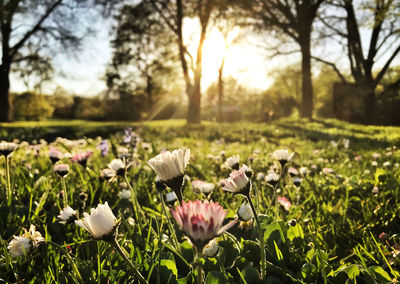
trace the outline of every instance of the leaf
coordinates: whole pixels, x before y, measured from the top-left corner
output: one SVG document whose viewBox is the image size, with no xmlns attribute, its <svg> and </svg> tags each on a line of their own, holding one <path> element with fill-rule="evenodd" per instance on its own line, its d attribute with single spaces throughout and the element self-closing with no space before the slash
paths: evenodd
<svg viewBox="0 0 400 284">
<path fill-rule="evenodd" d="M 161 279 L 165 279 L 167 281 L 176 280 L 178 273 L 175 262 L 171 260 L 167 259 L 163 259 L 162 258 L 160 267 L 161 273 L 160 271 L 161 277 Z"/>
<path fill-rule="evenodd" d="M 260 282 L 259 274 L 258 272 L 253 266 L 249 265 L 241 271 L 241 274 L 244 279 L 247 283 L 251 283 L 251 284 Z"/>
<path fill-rule="evenodd" d="M 290 226 L 288 230 L 287 231 L 287 238 L 291 241 L 296 238 L 304 239 L 304 233 L 301 226 L 298 223 L 294 226 Z"/>
<path fill-rule="evenodd" d="M 353 280 L 358 276 L 360 275 L 360 271 L 357 265 L 355 264 L 348 266 L 342 269 L 342 271 L 346 272 L 348 276 L 351 280 Z"/>
<path fill-rule="evenodd" d="M 378 168 L 375 173 L 375 185 L 377 185 L 380 183 L 378 182 L 383 182 L 385 180 L 386 176 L 386 170 L 382 169 L 383 168 Z"/>
<path fill-rule="evenodd" d="M 376 280 L 385 281 L 391 282 L 392 280 L 389 275 L 382 267 L 378 266 L 372 266 L 367 269 L 371 272 L 370 273 L 372 274 L 378 279 Z"/>
<path fill-rule="evenodd" d="M 310 263 L 306 263 L 302 266 L 301 271 L 303 278 L 307 280 L 312 277 L 312 275 L 316 273 L 317 269 L 316 269 L 315 265 L 314 265 Z"/>
<path fill-rule="evenodd" d="M 264 240 L 269 243 L 270 246 L 272 246 L 274 241 L 278 244 L 281 243 L 285 243 L 286 241 L 286 235 L 287 231 L 285 222 L 278 220 L 280 221 L 275 221 L 269 225 L 264 233 Z"/>
<path fill-rule="evenodd" d="M 206 280 L 205 278 L 205 283 L 208 284 L 220 284 L 227 283 L 227 281 L 223 273 L 218 271 L 210 271 L 207 275 Z"/>
</svg>

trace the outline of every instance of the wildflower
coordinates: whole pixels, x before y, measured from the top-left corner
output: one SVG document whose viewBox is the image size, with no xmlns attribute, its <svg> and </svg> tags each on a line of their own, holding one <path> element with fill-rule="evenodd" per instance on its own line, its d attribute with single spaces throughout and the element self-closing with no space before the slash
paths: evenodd
<svg viewBox="0 0 400 284">
<path fill-rule="evenodd" d="M 195 180 L 191 182 L 191 183 L 193 190 L 197 193 L 203 193 L 207 195 L 208 194 L 212 192 L 215 187 L 216 186 L 212 183 L 210 183 L 200 180 Z"/>
<path fill-rule="evenodd" d="M 13 236 L 13 240 L 9 243 L 8 249 L 12 257 L 17 257 L 22 255 L 27 254 L 33 249 L 37 248 L 39 244 L 45 240 L 41 235 L 40 232 L 36 231 L 36 227 L 33 225 L 31 225 L 28 232 L 26 229 L 24 229 L 25 233 L 21 236 Z"/>
<path fill-rule="evenodd" d="M 251 182 L 244 172 L 239 170 L 235 170 L 230 174 L 229 178 L 223 180 L 223 190 L 237 194 L 238 193 L 240 193 L 246 196 L 249 194 Z"/>
<path fill-rule="evenodd" d="M 383 233 L 380 233 L 378 237 L 379 237 L 379 239 L 383 241 L 387 239 L 388 237 L 388 236 L 385 232 L 381 232 Z"/>
<path fill-rule="evenodd" d="M 131 198 L 131 191 L 127 189 L 123 189 L 123 190 L 119 192 L 119 198 L 121 199 L 125 199 L 130 200 Z"/>
<path fill-rule="evenodd" d="M 208 257 L 211 258 L 217 256 L 217 255 L 219 251 L 219 247 L 214 239 L 213 238 L 203 249 L 203 254 Z"/>
<path fill-rule="evenodd" d="M 239 157 L 239 155 L 235 155 L 230 157 L 225 161 L 225 165 L 230 168 L 236 170 L 240 169 L 239 168 L 240 155 Z"/>
<path fill-rule="evenodd" d="M 117 175 L 123 176 L 125 175 L 126 167 L 125 163 L 120 159 L 113 159 L 108 165 L 108 167 L 114 171 Z"/>
<path fill-rule="evenodd" d="M 107 140 L 102 140 L 98 146 L 96 147 L 100 149 L 101 153 L 101 154 L 103 157 L 107 156 L 109 149 L 109 145 Z"/>
<path fill-rule="evenodd" d="M 153 149 L 152 151 L 152 145 L 149 143 L 143 142 L 142 141 L 141 146 L 144 150 L 150 152 L 148 153 L 152 153 Z"/>
<path fill-rule="evenodd" d="M 336 141 L 332 140 L 333 141 L 330 141 L 331 146 L 335 148 L 339 147 L 338 146 L 338 143 Z"/>
<path fill-rule="evenodd" d="M 333 174 L 334 172 L 335 171 L 331 168 L 323 168 L 322 171 L 324 174 Z"/>
<path fill-rule="evenodd" d="M 181 189 L 183 182 L 184 173 L 187 165 L 190 158 L 190 149 L 179 149 L 172 152 L 168 151 L 162 153 L 154 157 L 148 161 L 149 166 L 154 170 L 161 181 L 174 190 L 177 196 L 180 203 L 182 202 L 182 196 Z"/>
<path fill-rule="evenodd" d="M 303 179 L 299 177 L 295 177 L 293 180 L 294 185 L 298 187 L 299 186 L 300 186 L 302 180 Z"/>
<path fill-rule="evenodd" d="M 239 208 L 237 212 L 237 214 L 240 220 L 246 222 L 250 221 L 254 216 L 253 212 L 249 203 L 243 203 Z"/>
<path fill-rule="evenodd" d="M 376 159 L 380 158 L 381 155 L 378 153 L 373 153 L 372 156 L 375 160 Z"/>
<path fill-rule="evenodd" d="M 289 152 L 288 150 L 284 149 L 279 149 L 281 150 L 277 150 L 272 153 L 272 158 L 276 160 L 280 163 L 282 167 L 288 162 L 291 160 L 294 154 L 293 152 Z"/>
<path fill-rule="evenodd" d="M 372 161 L 371 164 L 371 166 L 377 167 L 378 165 L 378 163 L 376 161 Z"/>
<path fill-rule="evenodd" d="M 52 163 L 54 164 L 63 158 L 63 156 L 62 152 L 54 148 L 51 148 L 49 151 L 49 157 Z"/>
<path fill-rule="evenodd" d="M 91 152 L 86 152 L 84 153 L 78 153 L 72 156 L 71 159 L 72 162 L 77 162 L 84 167 L 86 167 L 88 159 L 94 154 Z"/>
<path fill-rule="evenodd" d="M 79 226 L 83 228 L 91 234 L 93 238 L 98 239 L 110 236 L 113 232 L 117 224 L 117 220 L 110 208 L 107 202 L 103 204 L 98 204 L 96 209 L 92 208 L 89 216 L 85 211 L 83 220 L 76 220 L 75 223 Z"/>
<path fill-rule="evenodd" d="M 256 180 L 261 181 L 265 178 L 265 174 L 262 172 L 258 172 L 256 175 Z"/>
<path fill-rule="evenodd" d="M 77 212 L 69 206 L 68 206 L 61 210 L 59 215 L 57 216 L 60 220 L 60 223 L 65 224 L 74 216 L 76 216 Z"/>
<path fill-rule="evenodd" d="M 254 173 L 252 169 L 248 166 L 245 164 L 239 169 L 244 172 L 245 172 L 246 176 L 249 178 L 251 178 L 252 177 Z"/>
<path fill-rule="evenodd" d="M 289 167 L 288 172 L 288 174 L 292 177 L 298 176 L 299 175 L 299 171 L 297 169 L 293 167 Z"/>
<path fill-rule="evenodd" d="M 177 196 L 173 190 L 172 192 L 168 192 L 165 199 L 167 204 L 171 206 L 173 206 L 176 200 L 177 200 Z"/>
<path fill-rule="evenodd" d="M 390 167 L 391 166 L 391 162 L 389 161 L 387 161 L 382 164 L 384 168 L 385 167 Z"/>
<path fill-rule="evenodd" d="M 301 167 L 299 170 L 300 174 L 304 177 L 305 176 L 309 173 L 309 171 L 307 167 Z"/>
<path fill-rule="evenodd" d="M 69 172 L 69 165 L 67 164 L 58 164 L 54 165 L 53 169 L 55 173 L 59 175 L 61 177 L 65 177 Z"/>
<path fill-rule="evenodd" d="M 280 177 L 278 174 L 274 173 L 270 173 L 266 176 L 265 177 L 265 181 L 269 184 L 274 187 L 279 181 Z"/>
<path fill-rule="evenodd" d="M 372 193 L 377 194 L 379 193 L 379 188 L 376 186 L 374 186 L 372 190 Z"/>
<path fill-rule="evenodd" d="M 183 201 L 182 206 L 178 206 L 175 210 L 171 208 L 171 213 L 179 226 L 190 239 L 193 244 L 198 248 L 202 248 L 211 240 L 230 228 L 237 223 L 237 220 L 232 221 L 226 225 L 222 226 L 226 213 L 221 206 L 217 203 L 206 201 L 202 202 L 198 200 L 187 202 Z"/>
<path fill-rule="evenodd" d="M 362 157 L 358 155 L 354 157 L 354 160 L 358 162 L 359 161 L 360 161 Z"/>
<path fill-rule="evenodd" d="M 108 181 L 112 179 L 116 176 L 116 172 L 113 169 L 107 168 L 102 170 L 101 169 L 100 178 Z"/>
<path fill-rule="evenodd" d="M 13 236 L 13 238 L 7 247 L 12 257 L 16 257 L 21 256 L 30 252 L 32 248 L 32 243 L 30 239 L 28 237 L 24 236 Z"/>
<path fill-rule="evenodd" d="M 292 205 L 290 201 L 285 197 L 281 196 L 277 196 L 277 200 L 279 204 L 283 206 L 286 211 L 289 211 Z"/>
<path fill-rule="evenodd" d="M 4 142 L 0 142 L 0 155 L 2 155 L 6 157 L 10 154 L 15 151 L 18 146 L 18 144 L 10 142 L 6 142 L 2 141 Z"/>
<path fill-rule="evenodd" d="M 350 145 L 350 140 L 346 138 L 345 137 L 342 141 L 343 147 L 346 149 L 348 149 Z"/>
</svg>

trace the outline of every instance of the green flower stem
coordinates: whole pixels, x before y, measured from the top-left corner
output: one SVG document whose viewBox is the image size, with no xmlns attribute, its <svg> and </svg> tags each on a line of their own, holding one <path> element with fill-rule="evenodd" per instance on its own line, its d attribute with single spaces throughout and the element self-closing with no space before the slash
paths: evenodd
<svg viewBox="0 0 400 284">
<path fill-rule="evenodd" d="M 63 206 L 64 208 L 68 206 L 68 195 L 66 186 L 65 177 L 60 178 L 62 179 L 62 186 L 64 194 L 63 195 Z"/>
<path fill-rule="evenodd" d="M 124 175 L 125 182 L 126 182 L 131 192 L 131 197 L 134 209 L 135 212 L 134 212 L 136 220 L 138 221 L 140 228 L 140 232 L 143 227 L 142 220 L 146 220 L 145 216 L 141 208 L 134 190 L 129 181 L 126 175 Z M 139 213 L 140 211 L 141 218 L 139 218 Z"/>
<path fill-rule="evenodd" d="M 71 256 L 66 249 L 58 244 L 51 241 L 46 241 L 46 244 L 51 244 L 57 247 L 67 258 L 72 267 L 73 270 L 76 278 L 77 278 L 77 282 L 82 284 L 84 283 L 79 271 L 74 260 L 73 260 Z"/>
<path fill-rule="evenodd" d="M 118 243 L 115 237 L 110 242 L 116 250 L 126 262 L 130 267 L 133 271 L 140 283 L 148 283 L 144 277 L 141 274 L 135 265 L 129 258 L 126 253 L 123 249 Z"/>
<path fill-rule="evenodd" d="M 194 263 L 196 267 L 195 268 L 197 271 L 197 284 L 202 284 L 203 282 L 203 271 L 202 266 L 200 262 L 200 258 L 202 249 L 195 246 L 194 247 L 195 256 Z"/>
<path fill-rule="evenodd" d="M 264 237 L 260 222 L 256 211 L 252 201 L 249 195 L 246 197 L 251 207 L 254 216 L 256 221 L 258 231 L 260 246 L 261 266 L 261 279 L 264 280 L 266 268 L 265 250 L 264 245 Z"/>
<path fill-rule="evenodd" d="M 167 223 L 171 234 L 172 235 L 172 239 L 176 248 L 176 249 L 180 254 L 181 252 L 181 251 L 179 243 L 172 223 L 167 210 L 166 211 L 166 206 L 162 192 L 160 190 L 160 198 L 162 203 L 162 207 L 165 215 L 167 219 Z"/>
<path fill-rule="evenodd" d="M 224 264 L 221 259 L 217 254 L 215 257 L 217 260 L 220 266 L 221 271 L 225 276 L 226 274 L 226 272 Z"/>
<path fill-rule="evenodd" d="M 7 203 L 9 207 L 11 206 L 12 202 L 12 194 L 10 178 L 10 170 L 9 159 L 6 155 L 5 157 L 5 159 L 7 182 L 7 186 L 6 193 Z"/>
</svg>

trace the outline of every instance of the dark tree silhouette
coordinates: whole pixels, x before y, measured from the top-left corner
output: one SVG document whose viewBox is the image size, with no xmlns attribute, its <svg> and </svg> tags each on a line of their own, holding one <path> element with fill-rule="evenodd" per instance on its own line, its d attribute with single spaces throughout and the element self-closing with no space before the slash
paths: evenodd
<svg viewBox="0 0 400 284">
<path fill-rule="evenodd" d="M 138 89 L 143 89 L 147 97 L 147 109 L 150 110 L 153 105 L 155 92 L 163 87 L 163 79 L 177 75 L 174 71 L 178 61 L 177 53 L 172 51 L 170 43 L 174 38 L 173 34 L 163 21 L 159 21 L 159 15 L 154 13 L 152 4 L 148 2 L 140 2 L 139 4 L 133 5 L 124 5 L 116 16 L 117 24 L 115 28 L 116 32 L 115 36 L 111 43 L 114 50 L 112 61 L 107 72 L 107 81 L 110 89 L 119 89 L 120 86 L 131 85 L 136 85 Z"/>
<path fill-rule="evenodd" d="M 306 117 L 311 118 L 313 109 L 313 92 L 311 66 L 311 38 L 313 25 L 317 12 L 321 5 L 325 0 L 257 0 L 251 1 L 237 0 L 240 6 L 246 11 L 249 18 L 253 19 L 252 24 L 262 31 L 278 31 L 277 34 L 284 35 L 290 38 L 299 45 L 302 58 L 301 64 L 302 78 L 302 104 L 301 113 L 302 117 Z M 280 53 L 279 49 L 277 52 Z"/>
<path fill-rule="evenodd" d="M 18 71 L 18 65 L 20 66 L 19 70 L 25 70 L 24 66 L 35 67 L 36 71 L 43 72 L 51 68 L 51 60 L 50 51 L 60 47 L 63 51 L 76 49 L 79 47 L 80 37 L 83 33 L 84 27 L 78 26 L 80 22 L 77 18 L 77 12 L 80 8 L 89 7 L 85 5 L 102 4 L 104 8 L 109 6 L 109 3 L 99 0 L 86 1 L 82 0 L 0 0 L 1 50 L 0 77 L 0 121 L 10 121 L 10 98 L 9 94 L 10 84 L 10 72 L 14 71 Z M 20 21 L 24 21 L 22 26 Z"/>
<path fill-rule="evenodd" d="M 356 8 L 354 0 L 335 0 L 328 3 L 332 6 L 344 11 L 344 16 L 336 11 L 335 15 L 331 15 L 322 20 L 325 25 L 338 37 L 342 40 L 349 62 L 351 75 L 357 87 L 363 96 L 364 106 L 364 123 L 373 123 L 375 115 L 375 106 L 377 96 L 382 96 L 388 91 L 400 87 L 400 78 L 386 86 L 385 90 L 377 94 L 377 86 L 379 85 L 395 59 L 400 55 L 400 28 L 399 13 L 400 1 L 392 0 L 374 0 L 362 2 Z M 325 60 L 317 57 L 316 59 L 333 67 L 343 81 L 346 82 L 345 77 L 334 63 Z M 366 33 L 360 32 L 362 28 L 368 28 L 370 32 Z M 369 37 L 369 40 L 364 41 L 362 37 Z M 377 66 L 379 60 L 382 64 Z M 363 43 L 367 42 L 367 48 Z"/>
<path fill-rule="evenodd" d="M 175 35 L 176 40 L 179 53 L 179 59 L 181 63 L 184 80 L 185 80 L 186 92 L 189 102 L 187 117 L 188 124 L 201 122 L 201 89 L 203 45 L 205 40 L 212 12 L 217 8 L 221 1 L 209 0 L 186 1 L 178 0 L 174 1 L 168 0 L 144 0 L 150 2 L 153 6 L 155 12 L 159 14 L 160 18 L 170 29 Z M 184 42 L 182 30 L 183 30 L 183 19 L 186 17 L 194 17 L 199 19 L 200 25 L 200 36 L 197 47 L 196 57 L 192 56 L 188 51 Z"/>
</svg>

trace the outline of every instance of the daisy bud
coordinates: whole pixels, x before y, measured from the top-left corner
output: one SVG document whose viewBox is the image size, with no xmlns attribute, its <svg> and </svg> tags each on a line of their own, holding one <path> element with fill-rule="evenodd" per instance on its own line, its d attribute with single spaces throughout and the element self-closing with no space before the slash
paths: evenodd
<svg viewBox="0 0 400 284">
<path fill-rule="evenodd" d="M 62 152 L 58 151 L 57 149 L 51 148 L 49 151 L 49 157 L 52 163 L 54 164 L 63 158 L 63 156 Z"/>
<path fill-rule="evenodd" d="M 27 237 L 23 236 L 13 236 L 13 238 L 7 247 L 12 257 L 16 257 L 28 254 L 31 250 L 32 248 L 32 244 L 31 240 Z"/>
<path fill-rule="evenodd" d="M 72 162 L 78 162 L 81 166 L 86 167 L 88 159 L 94 154 L 91 152 L 86 152 L 84 153 L 78 153 L 72 156 L 71 159 Z"/>
<path fill-rule="evenodd" d="M 165 198 L 166 202 L 168 206 L 172 207 L 177 199 L 177 197 L 174 191 L 166 193 Z"/>
<path fill-rule="evenodd" d="M 61 177 L 65 177 L 69 172 L 69 165 L 67 164 L 58 164 L 54 165 L 53 169 L 55 173 L 59 175 Z"/>
<path fill-rule="evenodd" d="M 303 179 L 299 177 L 295 177 L 293 180 L 293 182 L 296 187 L 300 186 L 302 180 Z"/>
<path fill-rule="evenodd" d="M 303 177 L 307 175 L 308 173 L 309 172 L 307 167 L 301 167 L 299 170 L 300 173 Z"/>
<path fill-rule="evenodd" d="M 285 197 L 281 196 L 277 196 L 277 200 L 279 204 L 283 206 L 286 211 L 289 211 L 292 205 L 290 201 Z"/>
<path fill-rule="evenodd" d="M 125 175 L 126 167 L 124 162 L 120 159 L 113 159 L 108 165 L 109 168 L 113 170 L 116 174 L 120 176 L 124 176 Z"/>
<path fill-rule="evenodd" d="M 253 171 L 250 167 L 245 164 L 239 169 L 244 172 L 245 172 L 246 175 L 249 179 L 253 176 L 254 172 Z"/>
<path fill-rule="evenodd" d="M 274 173 L 270 173 L 266 176 L 265 177 L 265 181 L 269 184 L 274 187 L 279 181 L 280 177 L 278 174 Z"/>
<path fill-rule="evenodd" d="M 224 226 L 222 226 L 226 213 L 221 206 L 217 203 L 206 201 L 202 202 L 196 199 L 196 201 L 182 202 L 182 206 L 178 206 L 176 210 L 170 209 L 172 215 L 178 224 L 179 226 L 190 239 L 193 244 L 198 248 L 202 250 L 205 245 L 211 240 L 218 236 L 233 226 L 237 223 L 237 219 Z"/>
<path fill-rule="evenodd" d="M 256 180 L 261 181 L 265 178 L 265 174 L 262 172 L 258 172 L 256 175 Z"/>
<path fill-rule="evenodd" d="M 289 167 L 288 172 L 288 174 L 292 177 L 298 176 L 299 175 L 299 171 L 297 169 L 293 167 Z"/>
<path fill-rule="evenodd" d="M 60 221 L 60 223 L 65 224 L 75 217 L 77 212 L 74 210 L 69 206 L 68 206 L 61 210 L 59 215 L 57 216 Z"/>
<path fill-rule="evenodd" d="M 31 225 L 28 232 L 26 229 L 24 229 L 25 233 L 21 236 L 13 236 L 13 240 L 9 243 L 8 249 L 12 257 L 16 257 L 21 256 L 25 254 L 27 254 L 33 249 L 37 248 L 40 242 L 43 242 L 45 239 L 41 236 L 40 232 L 36 231 L 35 225 Z"/>
<path fill-rule="evenodd" d="M 112 169 L 108 168 L 101 170 L 100 177 L 102 179 L 108 181 L 116 176 L 116 172 Z"/>
<path fill-rule="evenodd" d="M 235 155 L 230 157 L 226 160 L 225 165 L 228 167 L 235 170 L 239 170 L 239 165 L 240 157 L 239 155 Z"/>
<path fill-rule="evenodd" d="M 246 222 L 250 221 L 254 216 L 253 212 L 249 203 L 243 203 L 239 208 L 237 212 L 237 214 L 240 220 Z"/>
<path fill-rule="evenodd" d="M 98 204 L 96 209 L 92 208 L 89 216 L 85 211 L 83 220 L 76 220 L 75 223 L 87 231 L 91 234 L 93 238 L 98 239 L 102 239 L 106 240 L 113 235 L 115 229 L 117 225 L 117 220 L 110 208 L 107 202 L 103 204 Z"/>
<path fill-rule="evenodd" d="M 227 179 L 223 180 L 223 190 L 234 193 L 235 194 L 242 194 L 246 196 L 248 196 L 250 191 L 251 186 L 251 182 L 244 172 L 239 170 L 234 170 Z"/>
<path fill-rule="evenodd" d="M 2 155 L 6 157 L 10 154 L 15 151 L 18 146 L 18 144 L 10 142 L 4 142 L 4 141 L 0 143 L 0 155 Z"/>
<path fill-rule="evenodd" d="M 208 257 L 211 258 L 217 256 L 217 255 L 219 251 L 219 247 L 214 239 L 213 238 L 203 249 L 203 254 Z"/>
<path fill-rule="evenodd" d="M 122 199 L 130 200 L 131 198 L 131 191 L 127 189 L 123 189 L 123 190 L 119 192 L 119 198 Z"/>
<path fill-rule="evenodd" d="M 288 150 L 284 149 L 279 149 L 281 150 L 277 150 L 272 153 L 272 158 L 278 161 L 281 165 L 283 167 L 285 166 L 287 162 L 289 162 L 292 158 L 294 154 L 293 152 L 289 152 Z"/>
<path fill-rule="evenodd" d="M 195 180 L 191 182 L 191 184 L 194 192 L 195 191 L 197 193 L 203 193 L 207 195 L 211 193 L 215 187 L 215 185 L 211 183 L 206 182 L 201 180 Z"/>
</svg>

